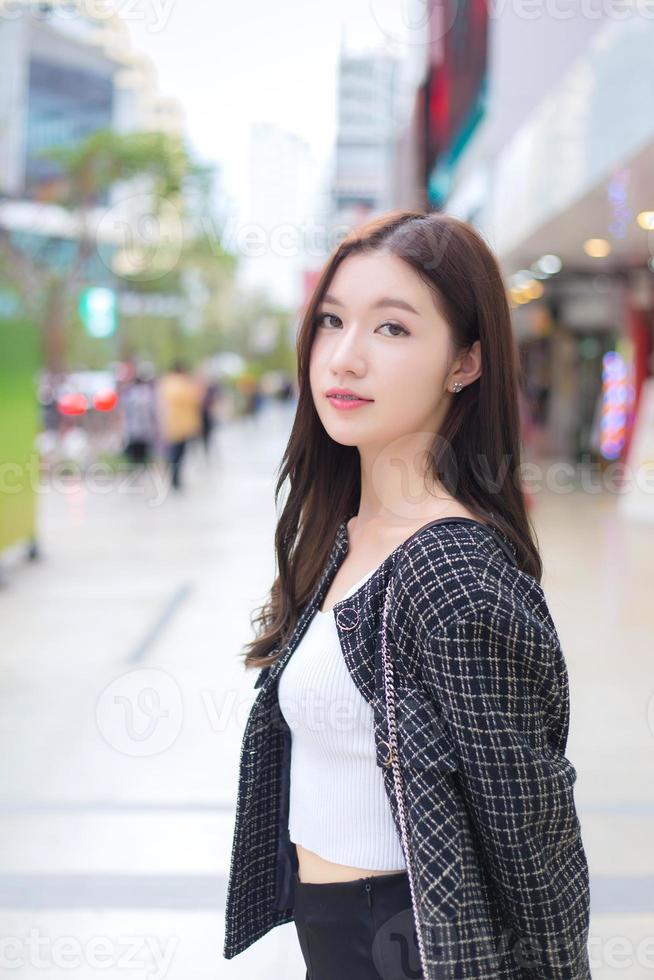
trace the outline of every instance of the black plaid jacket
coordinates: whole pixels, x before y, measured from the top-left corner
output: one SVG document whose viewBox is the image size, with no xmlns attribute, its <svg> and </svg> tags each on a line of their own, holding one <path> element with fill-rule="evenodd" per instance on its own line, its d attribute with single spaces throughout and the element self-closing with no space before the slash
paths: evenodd
<svg viewBox="0 0 654 980">
<path fill-rule="evenodd" d="M 347 667 L 360 692 L 373 708 L 377 754 L 393 818 L 402 840 L 392 775 L 388 765 L 387 728 L 380 654 L 381 612 L 388 586 L 387 643 L 395 677 L 398 748 L 409 833 L 402 846 L 415 878 L 413 913 L 426 955 L 427 980 L 535 979 L 584 980 L 588 979 L 589 876 L 572 789 L 578 773 L 564 755 L 569 727 L 568 676 L 559 640 L 541 588 L 532 576 L 516 568 L 512 544 L 504 536 L 469 518 L 431 521 L 394 550 L 356 592 L 334 605 L 335 621 Z M 290 733 L 276 698 L 279 676 L 323 599 L 348 549 L 346 520 L 339 527 L 326 568 L 278 661 L 258 673 L 258 690 L 243 735 L 235 825 L 227 897 L 224 958 L 232 958 L 277 925 L 292 921 L 297 857 L 288 832 Z"/>
</svg>

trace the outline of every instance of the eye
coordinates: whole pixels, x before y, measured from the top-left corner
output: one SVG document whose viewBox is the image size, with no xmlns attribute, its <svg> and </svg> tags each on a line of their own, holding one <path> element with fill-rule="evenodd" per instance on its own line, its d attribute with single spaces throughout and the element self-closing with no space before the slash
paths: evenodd
<svg viewBox="0 0 654 980">
<path fill-rule="evenodd" d="M 316 316 L 315 321 L 316 326 L 321 326 L 326 318 L 337 320 L 340 322 L 340 318 L 333 314 L 323 313 Z"/>
<path fill-rule="evenodd" d="M 392 334 L 391 336 L 409 335 L 409 331 L 401 325 L 393 322 L 389 321 L 381 325 L 382 327 L 386 326 L 394 328 L 401 331 L 401 334 Z"/>
</svg>

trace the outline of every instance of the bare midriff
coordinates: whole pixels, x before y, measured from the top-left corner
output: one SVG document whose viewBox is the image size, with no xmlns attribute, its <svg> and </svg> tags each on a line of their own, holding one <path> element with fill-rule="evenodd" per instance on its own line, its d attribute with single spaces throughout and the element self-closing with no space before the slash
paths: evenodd
<svg viewBox="0 0 654 980">
<path fill-rule="evenodd" d="M 298 875 L 301 882 L 306 883 L 321 883 L 356 880 L 360 878 L 397 873 L 404 873 L 405 869 L 379 870 L 359 868 L 336 863 L 323 858 L 314 852 L 303 847 L 299 844 L 295 844 L 298 860 Z"/>
</svg>

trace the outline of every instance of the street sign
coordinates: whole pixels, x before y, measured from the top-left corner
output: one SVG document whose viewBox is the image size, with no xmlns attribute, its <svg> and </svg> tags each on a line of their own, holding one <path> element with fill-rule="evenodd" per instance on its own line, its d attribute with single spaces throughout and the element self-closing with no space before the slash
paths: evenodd
<svg viewBox="0 0 654 980">
<path fill-rule="evenodd" d="M 116 296 L 115 291 L 107 287 L 89 287 L 81 292 L 79 306 L 79 312 L 87 333 L 93 337 L 102 338 L 110 336 L 115 332 L 117 323 Z"/>
</svg>

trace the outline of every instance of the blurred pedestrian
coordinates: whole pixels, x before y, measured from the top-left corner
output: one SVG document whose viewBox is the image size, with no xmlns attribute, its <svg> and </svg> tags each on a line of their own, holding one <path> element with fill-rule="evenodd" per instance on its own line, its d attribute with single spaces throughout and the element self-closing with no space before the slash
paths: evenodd
<svg viewBox="0 0 654 980">
<path fill-rule="evenodd" d="M 166 445 L 167 456 L 171 472 L 171 484 L 177 490 L 181 488 L 181 467 L 186 448 L 189 441 L 200 436 L 202 427 L 202 387 L 189 373 L 186 363 L 181 360 L 176 360 L 170 370 L 160 378 L 158 386 L 159 413 L 162 437 Z"/>
<path fill-rule="evenodd" d="M 292 400 L 294 396 L 294 389 L 291 377 L 286 375 L 281 385 L 279 395 L 281 401 L 288 402 Z"/>
<path fill-rule="evenodd" d="M 124 451 L 131 465 L 146 467 L 149 463 L 153 447 L 157 434 L 157 418 L 155 394 L 152 384 L 146 375 L 140 372 L 135 375 L 133 380 L 124 387 L 120 400 L 123 412 L 125 446 Z"/>
<path fill-rule="evenodd" d="M 208 381 L 205 386 L 201 404 L 201 424 L 202 439 L 206 455 L 209 454 L 211 435 L 218 422 L 216 414 L 216 407 L 221 391 L 219 383 L 215 381 Z"/>
</svg>

